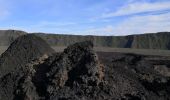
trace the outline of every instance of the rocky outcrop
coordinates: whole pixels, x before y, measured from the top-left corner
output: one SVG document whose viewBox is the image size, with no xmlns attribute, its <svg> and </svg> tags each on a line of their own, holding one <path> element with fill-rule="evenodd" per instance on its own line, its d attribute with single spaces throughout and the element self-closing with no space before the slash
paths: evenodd
<svg viewBox="0 0 170 100">
<path fill-rule="evenodd" d="M 55 52 L 54 51 L 44 40 L 43 40 L 39 37 L 36 36 L 32 34 L 28 34 L 30 35 L 25 35 L 20 37 L 12 43 L 8 49 L 1 55 L 0 60 L 0 77 L 4 75 L 9 73 L 9 72 L 17 70 L 22 67 L 26 64 L 30 62 L 32 60 L 40 57 L 44 55 L 49 55 Z"/>
<path fill-rule="evenodd" d="M 56 57 L 54 61 L 50 64 L 51 68 L 50 69 L 47 73 L 47 77 L 49 81 L 49 85 L 47 86 L 47 90 L 49 99 L 59 99 L 68 98 L 76 99 L 75 97 L 72 98 L 72 95 L 80 94 L 85 97 L 89 95 L 88 92 L 92 92 L 93 91 L 89 89 L 95 88 L 94 89 L 98 87 L 101 82 L 103 82 L 104 74 L 104 66 L 100 63 L 98 58 L 96 54 L 92 49 L 93 45 L 91 42 L 81 42 L 83 43 L 78 43 L 68 47 L 69 48 L 65 49 L 63 53 Z M 90 90 L 84 91 L 84 90 L 86 88 Z M 77 99 L 82 99 L 81 98 L 81 97 L 77 97 Z M 67 94 L 63 93 L 65 92 L 69 93 L 65 96 Z"/>
<path fill-rule="evenodd" d="M 7 68 L 8 73 L 4 73 L 0 79 L 0 100 L 169 100 L 170 98 L 170 86 L 169 67 L 169 60 L 163 57 L 151 56 L 146 56 L 133 54 L 109 53 L 95 53 L 93 49 L 93 43 L 88 41 L 78 43 L 68 46 L 63 52 L 59 53 L 55 53 L 44 42 L 39 43 L 41 39 L 36 38 L 32 35 L 27 35 L 16 40 L 21 42 L 14 42 L 11 46 L 6 52 L 16 50 L 15 48 L 11 49 L 16 43 L 18 47 L 21 43 L 28 45 L 29 51 L 20 54 L 25 54 L 26 56 L 22 56 L 21 62 L 16 62 L 22 66 L 16 70 L 12 70 L 13 67 Z M 28 40 L 30 39 L 33 41 L 28 44 L 19 40 Z M 19 56 L 20 48 L 12 56 Z M 3 57 L 11 57 L 9 54 Z M 36 51 L 36 54 L 32 53 L 27 53 Z M 30 56 L 30 54 L 34 54 L 35 57 Z M 27 56 L 31 58 L 32 59 L 27 59 Z M 40 45 L 40 46 L 33 44 L 35 43 Z M 41 43 L 45 45 L 41 47 Z M 8 61 L 5 60 L 4 65 Z M 31 46 L 33 45 L 37 47 Z"/>
<path fill-rule="evenodd" d="M 7 55 L 10 51 L 14 51 L 11 49 L 15 50 L 14 46 L 15 46 L 20 49 L 17 49 L 18 53 L 14 53 L 13 57 L 20 56 L 16 54 L 18 54 L 20 51 L 22 56 L 22 54 L 21 49 L 23 45 L 24 44 L 29 46 L 25 46 L 30 49 L 26 52 L 23 53 L 27 56 L 23 55 L 21 60 L 23 62 L 17 62 L 16 68 L 15 65 L 5 69 L 6 73 L 0 75 L 2 75 L 0 86 L 1 88 L 0 93 L 0 97 L 4 99 L 5 100 L 13 100 L 11 99 L 18 100 L 33 100 L 58 98 L 62 99 L 59 97 L 55 97 L 56 93 L 60 91 L 64 92 L 61 88 L 70 90 L 72 88 L 76 89 L 78 85 L 79 89 L 76 90 L 82 91 L 81 90 L 82 88 L 95 86 L 96 88 L 103 81 L 104 75 L 104 66 L 100 63 L 96 54 L 92 49 L 93 45 L 91 42 L 86 42 L 78 43 L 68 47 L 68 48 L 64 50 L 64 52 L 59 54 L 55 54 L 52 56 L 48 58 L 47 54 L 51 54 L 54 51 L 44 45 L 42 48 L 38 40 L 33 38 L 38 38 L 33 35 L 27 35 L 17 39 L 9 48 L 2 57 L 12 57 Z M 28 53 L 33 51 L 36 52 L 37 48 L 40 50 L 46 49 L 45 52 L 37 51 L 36 55 L 33 55 L 34 53 Z M 8 60 L 5 60 L 4 63 L 8 63 Z M 34 47 L 33 43 L 36 43 L 36 47 Z M 31 57 L 31 59 L 26 59 L 26 57 Z M 31 54 L 34 56 L 33 57 L 29 55 Z M 23 40 L 27 40 L 24 42 L 23 44 Z M 31 40 L 31 42 L 27 41 Z M 10 52 L 11 55 L 13 53 Z M 17 68 L 17 70 L 13 69 Z M 44 54 L 41 56 L 39 55 Z M 14 60 L 13 58 L 12 61 Z"/>
<path fill-rule="evenodd" d="M 34 94 L 33 90 L 36 88 L 29 82 L 31 76 L 29 76 L 29 71 L 34 72 L 33 66 L 42 63 L 44 59 L 51 55 L 53 52 L 54 54 L 54 50 L 50 48 L 50 47 L 45 41 L 38 37 L 32 34 L 28 34 L 30 35 L 25 35 L 20 37 L 15 40 L 5 52 L 1 55 L 0 60 L 0 100 L 10 100 L 15 99 L 15 94 L 18 93 L 18 88 L 22 88 L 26 91 L 22 91 L 24 92 L 27 91 L 27 95 L 30 96 L 32 96 L 28 93 L 30 93 Z M 35 60 L 38 59 L 40 60 Z"/>
</svg>

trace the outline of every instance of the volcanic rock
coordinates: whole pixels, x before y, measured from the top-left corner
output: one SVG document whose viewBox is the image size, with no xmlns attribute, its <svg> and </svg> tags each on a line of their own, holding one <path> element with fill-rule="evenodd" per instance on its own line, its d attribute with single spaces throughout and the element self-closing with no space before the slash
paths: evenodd
<svg viewBox="0 0 170 100">
<path fill-rule="evenodd" d="M 54 53 L 52 49 L 44 42 L 39 43 L 40 41 L 36 43 L 32 41 L 27 44 L 27 41 L 19 42 L 14 42 L 11 46 L 6 52 L 10 52 L 15 51 L 11 57 L 15 57 L 17 56 L 21 57 L 20 60 L 21 62 L 17 61 L 17 63 L 11 62 L 10 64 L 14 63 L 17 67 L 11 67 L 3 70 L 6 71 L 0 79 L 0 100 L 170 100 L 170 86 L 169 67 L 169 60 L 165 60 L 162 64 L 162 57 L 148 56 L 139 55 L 133 54 L 125 54 L 117 53 L 113 54 L 97 53 L 94 52 L 92 42 L 87 41 L 74 44 L 69 46 L 61 53 Z M 29 50 L 25 52 L 22 52 L 21 49 L 15 49 L 15 44 L 20 45 L 20 43 L 30 45 L 32 46 L 25 46 L 29 48 Z M 31 35 L 29 36 L 25 36 L 29 41 L 30 37 L 34 39 L 37 38 Z M 36 50 L 36 53 L 28 53 Z M 23 56 L 19 56 L 19 53 L 20 51 Z M 35 43 L 35 47 L 31 45 Z M 156 58 L 160 61 L 155 61 Z M 37 43 L 42 45 L 37 45 Z M 19 41 L 19 39 L 15 41 Z M 164 66 L 163 68 L 160 66 Z M 13 69 L 17 68 L 17 70 Z M 166 75 L 163 74 L 166 73 Z"/>
<path fill-rule="evenodd" d="M 80 42 L 82 43 L 77 43 L 68 47 L 68 48 L 64 50 L 64 52 L 60 54 L 61 55 L 55 57 L 55 60 L 48 66 L 51 66 L 50 70 L 47 73 L 48 82 L 47 91 L 49 99 L 58 99 L 69 98 L 76 99 L 76 98 L 76 94 L 80 94 L 78 98 L 77 96 L 78 99 L 81 99 L 91 94 L 93 94 L 93 90 L 91 89 L 97 89 L 100 83 L 103 82 L 104 74 L 104 67 L 100 62 L 98 58 L 96 53 L 92 50 L 93 44 L 90 42 Z M 75 95 L 74 97 L 71 95 Z"/>
<path fill-rule="evenodd" d="M 1 55 L 0 60 L 0 77 L 1 77 L 6 74 L 7 74 L 12 71 L 16 70 L 21 67 L 22 67 L 30 61 L 34 59 L 38 58 L 44 55 L 49 55 L 55 52 L 54 51 L 44 40 L 43 40 L 39 37 L 36 36 L 32 34 L 28 34 L 30 35 L 25 35 L 20 37 L 15 40 L 5 52 Z"/>
<path fill-rule="evenodd" d="M 18 91 L 16 90 L 15 90 L 18 84 L 20 84 L 20 80 L 24 81 L 22 82 L 29 80 L 29 78 L 23 78 L 23 75 L 27 74 L 27 69 L 31 70 L 31 68 L 27 66 L 28 62 L 30 64 L 33 62 L 35 62 L 31 65 L 35 65 L 35 64 L 37 61 L 32 61 L 37 59 L 42 60 L 38 62 L 41 63 L 42 63 L 43 58 L 44 59 L 51 55 L 54 51 L 45 41 L 38 37 L 32 34 L 28 34 L 20 37 L 15 40 L 5 52 L 1 55 L 0 60 L 0 100 L 12 100 L 13 97 L 14 99 L 14 91 Z M 30 91 L 30 93 L 33 93 L 33 91 Z M 32 85 L 30 84 L 29 84 L 30 87 Z M 29 77 L 28 75 L 27 77 Z M 27 86 L 28 87 L 28 83 Z M 21 79 L 22 78 L 24 79 Z"/>
</svg>

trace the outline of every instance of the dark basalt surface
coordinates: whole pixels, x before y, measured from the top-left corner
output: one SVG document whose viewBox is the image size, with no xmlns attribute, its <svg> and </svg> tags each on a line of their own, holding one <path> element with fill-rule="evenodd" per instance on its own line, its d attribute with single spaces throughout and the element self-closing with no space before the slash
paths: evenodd
<svg viewBox="0 0 170 100">
<path fill-rule="evenodd" d="M 20 62 L 14 63 L 15 60 L 12 62 L 14 66 L 12 67 L 5 67 L 5 64 L 8 65 L 8 60 L 3 60 L 4 67 L 4 71 L 8 72 L 1 74 L 0 83 L 0 100 L 170 100 L 170 64 L 169 57 L 147 56 L 131 54 L 111 53 L 106 53 L 102 52 L 96 53 L 93 50 L 93 44 L 87 41 L 74 44 L 69 46 L 61 53 L 54 53 L 52 49 L 43 42 L 37 43 L 40 45 L 35 45 L 37 41 L 34 36 L 26 35 L 24 38 L 30 39 L 33 42 L 26 43 L 28 42 L 20 39 L 15 40 L 21 42 L 14 42 L 11 46 L 5 53 L 6 55 L 2 55 L 1 58 L 6 57 L 11 58 L 10 53 L 16 49 L 11 47 L 18 47 L 15 53 L 12 53 L 15 58 L 19 56 L 19 52 L 26 56 L 21 56 Z M 19 48 L 24 48 L 19 44 L 21 43 L 25 44 L 26 47 L 30 48 L 28 51 L 24 52 Z M 35 51 L 29 59 L 26 57 L 31 54 L 28 52 L 33 52 Z M 17 68 L 17 70 L 13 70 L 12 68 Z M 33 44 L 36 47 L 32 47 Z M 0 69 L 2 69 L 1 64 Z"/>
<path fill-rule="evenodd" d="M 48 55 L 54 53 L 54 51 L 44 40 L 39 37 L 38 37 L 33 34 L 29 34 L 20 37 L 12 43 L 8 49 L 1 55 L 0 60 L 0 77 L 6 74 L 7 74 L 12 71 L 16 70 L 21 67 L 28 63 L 32 60 L 40 57 L 44 55 Z"/>
</svg>

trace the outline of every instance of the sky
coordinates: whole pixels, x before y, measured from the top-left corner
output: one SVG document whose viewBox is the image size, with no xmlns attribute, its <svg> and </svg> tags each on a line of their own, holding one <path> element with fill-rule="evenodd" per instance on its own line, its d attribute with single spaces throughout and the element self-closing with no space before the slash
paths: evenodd
<svg viewBox="0 0 170 100">
<path fill-rule="evenodd" d="M 86 35 L 105 35 L 109 36 L 112 35 L 116 36 L 121 35 L 137 34 L 170 31 L 170 0 L 0 0 L 0 30 L 12 29 L 21 30 L 29 32 L 39 32 L 50 33 L 63 34 Z"/>
</svg>

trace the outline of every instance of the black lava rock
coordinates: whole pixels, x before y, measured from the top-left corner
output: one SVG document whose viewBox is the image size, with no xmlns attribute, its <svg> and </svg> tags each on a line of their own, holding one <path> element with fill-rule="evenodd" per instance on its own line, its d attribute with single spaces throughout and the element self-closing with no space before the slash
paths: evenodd
<svg viewBox="0 0 170 100">
<path fill-rule="evenodd" d="M 0 77 L 1 77 L 6 74 L 12 71 L 16 70 L 21 67 L 28 63 L 32 60 L 40 57 L 44 55 L 49 55 L 55 52 L 54 51 L 44 40 L 43 40 L 39 37 L 36 36 L 32 34 L 28 34 L 20 37 L 15 40 L 5 52 L 1 55 L 0 60 Z"/>
<path fill-rule="evenodd" d="M 16 40 L 6 52 L 10 52 L 2 55 L 5 57 L 9 57 L 10 61 L 9 65 L 11 66 L 3 70 L 6 73 L 0 74 L 3 75 L 0 79 L 0 100 L 170 100 L 170 83 L 169 68 L 170 63 L 166 59 L 163 64 L 161 61 L 164 58 L 153 56 L 146 56 L 133 54 L 109 53 L 95 53 L 93 49 L 93 44 L 88 41 L 77 43 L 69 46 L 61 53 L 56 53 L 44 42 L 36 41 L 32 41 L 32 39 L 38 38 L 31 35 L 26 36 L 20 38 L 27 38 L 26 41 L 16 42 L 21 40 L 20 39 Z M 14 63 L 14 59 L 18 56 L 19 60 Z M 27 44 L 28 46 L 22 48 L 23 44 Z M 24 52 L 20 51 L 24 48 Z M 10 56 L 11 53 L 14 56 Z M 22 45 L 20 48 L 20 43 Z M 21 52 L 21 55 L 18 53 Z M 3 63 L 7 64 L 6 62 Z"/>
<path fill-rule="evenodd" d="M 19 91 L 16 89 L 19 88 L 22 86 L 22 88 L 28 89 L 28 87 L 29 87 L 36 89 L 30 84 L 28 84 L 29 78 L 30 80 L 29 76 L 26 76 L 27 72 L 28 74 L 28 70 L 31 70 L 31 66 L 30 68 L 29 65 L 34 65 L 42 62 L 41 60 L 46 58 L 55 52 L 46 42 L 39 37 L 36 36 L 32 34 L 28 34 L 20 37 L 15 40 L 5 52 L 1 55 L 0 60 L 0 100 L 10 100 L 14 99 L 15 95 L 15 92 Z M 33 94 L 33 89 L 29 89 L 31 90 L 26 90 Z M 37 59 L 40 61 L 38 61 L 35 59 Z M 25 81 L 25 85 L 24 83 Z"/>
</svg>

